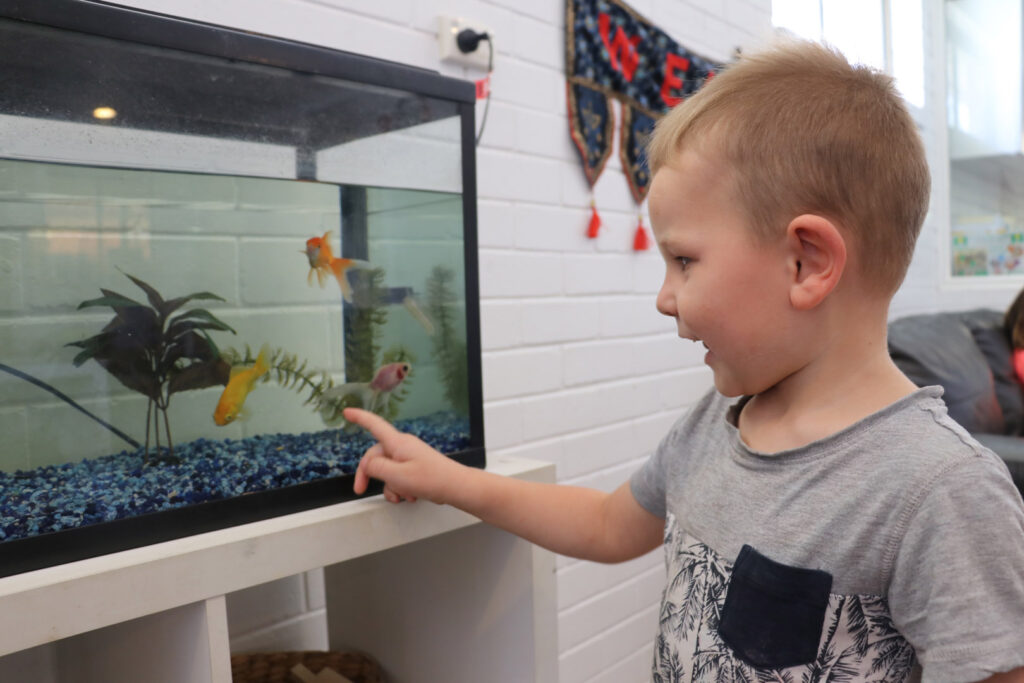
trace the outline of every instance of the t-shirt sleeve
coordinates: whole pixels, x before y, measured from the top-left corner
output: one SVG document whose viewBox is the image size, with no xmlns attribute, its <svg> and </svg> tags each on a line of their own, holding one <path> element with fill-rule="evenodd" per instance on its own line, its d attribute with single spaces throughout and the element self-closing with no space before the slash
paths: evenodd
<svg viewBox="0 0 1024 683">
<path fill-rule="evenodd" d="M 649 459 L 630 478 L 630 488 L 635 500 L 647 511 L 664 519 L 667 513 L 668 483 L 674 481 L 678 484 L 680 478 L 685 476 L 682 460 L 686 451 L 692 451 L 691 444 L 695 433 L 706 429 L 710 421 L 721 418 L 717 411 L 723 407 L 716 402 L 723 399 L 712 387 L 703 397 L 675 422 Z"/>
<path fill-rule="evenodd" d="M 664 519 L 666 515 L 666 491 L 665 487 L 666 477 L 666 457 L 668 449 L 666 443 L 672 438 L 672 430 L 662 440 L 653 454 L 630 478 L 630 489 L 635 500 L 646 510 L 656 516 Z"/>
<path fill-rule="evenodd" d="M 922 669 L 924 683 L 977 681 L 1024 665 L 1024 504 L 1003 463 L 990 453 L 963 461 L 941 473 L 917 505 L 909 508 L 911 516 L 894 559 L 888 599 L 894 622 L 914 648 Z"/>
</svg>

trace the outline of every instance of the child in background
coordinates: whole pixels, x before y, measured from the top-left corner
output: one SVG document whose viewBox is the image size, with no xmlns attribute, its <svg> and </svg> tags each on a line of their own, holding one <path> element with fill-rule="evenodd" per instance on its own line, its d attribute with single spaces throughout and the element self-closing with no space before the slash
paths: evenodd
<svg viewBox="0 0 1024 683">
<path fill-rule="evenodd" d="M 1012 350 L 1012 361 L 1016 377 L 1020 382 L 1024 383 L 1024 289 L 1017 296 L 1005 313 L 1003 324 L 1003 330 Z"/>
<path fill-rule="evenodd" d="M 384 496 L 391 502 L 421 498 L 454 506 L 560 554 L 604 562 L 624 561 L 665 545 L 667 573 L 654 652 L 654 681 L 724 680 L 889 681 L 1024 681 L 1024 505 L 1003 463 L 947 417 L 939 386 L 918 389 L 891 363 L 886 346 L 888 307 L 906 272 L 927 206 L 930 182 L 922 144 L 890 79 L 813 43 L 791 43 L 741 58 L 659 122 L 649 148 L 651 222 L 667 271 L 655 305 L 677 323 L 679 337 L 703 343 L 716 387 L 675 424 L 648 462 L 614 493 L 514 480 L 460 465 L 368 412 L 347 409 L 346 418 L 369 429 L 379 442 L 367 451 L 356 472 L 355 491 L 363 492 L 370 477 L 385 481 Z"/>
</svg>

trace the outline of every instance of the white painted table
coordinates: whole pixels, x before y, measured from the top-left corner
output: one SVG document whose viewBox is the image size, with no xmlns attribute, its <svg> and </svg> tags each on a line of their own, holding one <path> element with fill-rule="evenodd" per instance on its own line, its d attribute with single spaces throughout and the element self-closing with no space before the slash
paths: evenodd
<svg viewBox="0 0 1024 683">
<path fill-rule="evenodd" d="M 324 566 L 330 649 L 358 648 L 380 659 L 391 683 L 422 681 L 555 681 L 557 677 L 555 566 L 553 555 L 452 508 L 423 503 L 390 506 L 379 495 L 0 579 L 0 681 L 47 683 L 231 683 L 225 599 L 227 593 Z M 530 481 L 554 481 L 554 465 L 521 459 L 496 458 L 488 470 Z"/>
</svg>

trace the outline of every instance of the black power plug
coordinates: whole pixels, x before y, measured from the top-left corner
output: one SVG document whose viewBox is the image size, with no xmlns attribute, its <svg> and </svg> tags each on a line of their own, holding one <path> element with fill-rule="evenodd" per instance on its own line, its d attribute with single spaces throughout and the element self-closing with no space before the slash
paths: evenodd
<svg viewBox="0 0 1024 683">
<path fill-rule="evenodd" d="M 478 32 L 467 28 L 459 32 L 456 37 L 456 44 L 460 51 L 467 54 L 475 51 L 479 47 L 479 43 L 483 40 L 489 40 L 489 35 L 485 32 Z"/>
</svg>

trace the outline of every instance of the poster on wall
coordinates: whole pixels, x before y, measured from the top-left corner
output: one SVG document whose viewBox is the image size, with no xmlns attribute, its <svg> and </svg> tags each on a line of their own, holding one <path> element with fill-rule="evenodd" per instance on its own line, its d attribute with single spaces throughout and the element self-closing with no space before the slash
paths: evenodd
<svg viewBox="0 0 1024 683">
<path fill-rule="evenodd" d="M 953 214 L 951 237 L 951 272 L 954 277 L 1001 275 L 1024 275 L 1024 228 L 1014 216 L 995 214 L 961 215 Z"/>
<path fill-rule="evenodd" d="M 570 134 L 579 153 L 591 192 L 611 153 L 615 128 L 612 98 L 620 101 L 622 114 L 619 129 L 621 162 L 633 197 L 639 206 L 646 196 L 651 177 L 644 153 L 647 140 L 658 118 L 671 108 L 696 91 L 720 69 L 720 65 L 685 48 L 621 0 L 566 0 L 566 82 Z M 592 197 L 588 237 L 596 237 L 601 224 Z M 634 239 L 634 250 L 646 249 L 648 245 L 641 218 Z"/>
</svg>

